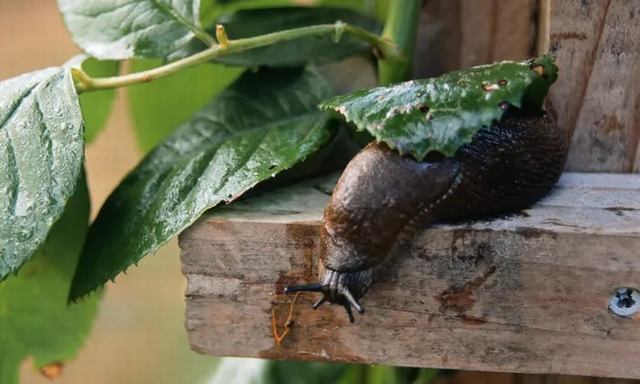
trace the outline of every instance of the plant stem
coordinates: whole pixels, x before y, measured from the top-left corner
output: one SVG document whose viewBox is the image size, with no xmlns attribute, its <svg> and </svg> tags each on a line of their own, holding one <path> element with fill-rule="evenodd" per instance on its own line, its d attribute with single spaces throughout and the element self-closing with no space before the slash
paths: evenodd
<svg viewBox="0 0 640 384">
<path fill-rule="evenodd" d="M 390 2 L 387 18 L 382 36 L 395 43 L 402 53 L 403 57 L 384 57 L 379 60 L 378 78 L 380 85 L 385 85 L 406 80 L 410 73 L 411 61 L 416 39 L 417 28 L 422 0 L 399 0 Z"/>
<path fill-rule="evenodd" d="M 167 76 L 189 67 L 193 66 L 224 56 L 303 37 L 333 34 L 338 38 L 345 33 L 371 44 L 383 57 L 391 59 L 400 59 L 401 55 L 397 47 L 389 41 L 363 29 L 339 21 L 333 24 L 326 24 L 290 29 L 253 37 L 233 40 L 226 40 L 224 44 L 216 44 L 205 50 L 177 61 L 145 71 L 119 76 L 100 78 L 93 78 L 79 68 L 74 68 L 73 73 L 76 89 L 78 93 L 89 91 L 102 90 L 143 83 Z"/>
</svg>

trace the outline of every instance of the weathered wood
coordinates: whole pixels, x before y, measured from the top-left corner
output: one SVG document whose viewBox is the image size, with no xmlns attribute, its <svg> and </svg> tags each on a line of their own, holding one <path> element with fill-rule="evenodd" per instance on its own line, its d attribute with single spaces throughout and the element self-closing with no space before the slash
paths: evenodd
<svg viewBox="0 0 640 384">
<path fill-rule="evenodd" d="M 553 0 L 551 4 L 550 37 L 550 50 L 556 57 L 561 72 L 557 83 L 550 89 L 549 106 L 557 116 L 559 125 L 566 133 L 571 145 L 566 169 L 577 171 L 627 172 L 640 170 L 640 161 L 638 157 L 640 134 L 640 46 L 640 2 L 636 0 L 605 0 L 599 1 Z"/>
<path fill-rule="evenodd" d="M 310 307 L 316 295 L 302 294 L 295 307 L 293 329 L 278 350 L 271 333 L 272 309 L 281 328 L 292 298 L 281 293 L 285 284 L 315 281 L 319 269 L 318 250 L 320 217 L 331 187 L 331 180 L 312 182 L 280 190 L 207 214 L 180 236 L 183 270 L 188 279 L 186 324 L 193 350 L 221 356 L 254 356 L 270 358 L 339 361 L 499 371 L 568 374 L 639 378 L 640 321 L 618 318 L 607 311 L 607 300 L 617 286 L 640 286 L 640 175 L 611 175 L 565 174 L 552 194 L 536 206 L 511 217 L 456 225 L 437 225 L 422 232 L 388 270 L 386 277 L 372 288 L 362 302 L 368 312 L 350 325 L 342 308 L 330 306 L 313 311 Z"/>
<path fill-rule="evenodd" d="M 549 32 L 550 52 L 555 55 L 561 76 L 550 91 L 548 107 L 554 114 L 571 145 L 567 166 L 568 171 L 627 172 L 640 172 L 640 65 L 640 0 L 613 0 L 590 1 L 568 0 L 547 0 L 549 7 L 548 17 L 537 9 L 543 0 L 429 0 L 423 9 L 418 42 L 414 60 L 414 76 L 419 77 L 433 77 L 452 70 L 506 59 L 517 60 L 535 55 L 535 41 L 547 41 L 539 35 Z M 538 13 L 542 18 L 535 20 Z"/>
<path fill-rule="evenodd" d="M 521 60 L 531 56 L 535 40 L 534 29 L 535 0 L 428 0 L 422 12 L 416 52 L 414 58 L 414 76 L 419 77 L 431 77 L 453 70 L 501 60 Z"/>
</svg>

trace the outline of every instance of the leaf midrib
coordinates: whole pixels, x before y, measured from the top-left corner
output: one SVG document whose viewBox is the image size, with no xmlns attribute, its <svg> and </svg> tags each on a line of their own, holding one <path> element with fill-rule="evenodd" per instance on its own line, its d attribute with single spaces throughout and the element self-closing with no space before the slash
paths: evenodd
<svg viewBox="0 0 640 384">
<path fill-rule="evenodd" d="M 30 87 L 25 90 L 16 101 L 9 111 L 4 119 L 0 123 L 0 129 L 4 129 L 12 119 L 17 111 L 22 105 L 25 100 L 30 97 L 34 89 L 42 82 L 36 82 Z"/>
<path fill-rule="evenodd" d="M 172 18 L 184 26 L 200 40 L 207 45 L 211 44 L 200 36 L 207 33 L 196 25 L 192 23 L 180 14 L 173 8 L 158 0 L 149 0 L 152 5 Z"/>
<path fill-rule="evenodd" d="M 158 0 L 144 0 L 148 1 L 150 5 L 166 15 L 175 22 L 179 23 L 189 30 L 196 37 L 208 45 L 211 43 L 201 38 L 202 34 L 207 34 L 204 30 L 200 28 L 181 15 L 174 9 Z M 134 0 L 129 2 L 121 4 L 114 8 L 112 8 L 107 11 L 96 14 L 86 14 L 73 10 L 67 11 L 68 13 L 76 16 L 85 17 L 92 19 L 97 19 L 99 18 L 115 12 L 123 8 L 140 4 L 140 0 Z M 126 36 L 134 33 L 138 33 L 142 30 L 149 28 L 157 27 L 160 24 L 152 24 L 138 30 L 125 32 Z M 123 37 L 117 40 L 122 40 Z"/>
</svg>

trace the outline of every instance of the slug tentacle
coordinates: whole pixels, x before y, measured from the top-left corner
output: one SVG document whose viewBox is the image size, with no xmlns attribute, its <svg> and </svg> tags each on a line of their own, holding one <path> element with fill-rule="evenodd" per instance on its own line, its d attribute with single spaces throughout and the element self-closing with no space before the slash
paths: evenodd
<svg viewBox="0 0 640 384">
<path fill-rule="evenodd" d="M 322 296 L 314 305 L 314 309 L 326 302 L 343 305 L 351 321 L 354 321 L 352 307 L 362 314 L 364 310 L 358 301 L 368 290 L 381 267 L 416 230 L 434 222 L 491 217 L 526 208 L 545 195 L 557 181 L 564 167 L 567 148 L 552 119 L 543 113 L 524 111 L 511 107 L 501 121 L 479 130 L 471 142 L 461 147 L 452 158 L 448 158 L 432 153 L 422 163 L 400 154 L 383 143 L 371 143 L 355 156 L 347 166 L 336 186 L 324 213 L 320 252 L 325 271 L 320 283 L 304 286 L 287 287 L 286 292 L 301 291 L 322 292 Z"/>
<path fill-rule="evenodd" d="M 371 285 L 373 281 L 371 269 L 352 272 L 340 272 L 327 269 L 324 274 L 320 283 L 285 287 L 284 292 L 288 293 L 301 291 L 312 292 L 319 292 L 323 293 L 322 297 L 314 303 L 313 308 L 316 309 L 326 302 L 342 305 L 345 309 L 349 317 L 350 323 L 355 321 L 352 310 L 352 306 L 359 314 L 364 314 L 364 309 L 358 301 L 359 298 L 363 296 Z"/>
</svg>

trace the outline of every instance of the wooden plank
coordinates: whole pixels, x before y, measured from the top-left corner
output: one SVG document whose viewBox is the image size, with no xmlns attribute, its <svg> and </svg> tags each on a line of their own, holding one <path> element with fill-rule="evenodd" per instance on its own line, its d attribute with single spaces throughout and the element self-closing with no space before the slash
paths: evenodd
<svg viewBox="0 0 640 384">
<path fill-rule="evenodd" d="M 309 308 L 316 295 L 301 294 L 294 311 L 294 326 L 279 350 L 271 334 L 271 310 L 282 325 L 292 298 L 281 293 L 286 284 L 316 281 L 319 269 L 318 248 L 321 215 L 334 179 L 316 180 L 247 200 L 206 215 L 180 236 L 183 271 L 188 278 L 186 323 L 192 348 L 198 352 L 223 356 L 254 356 L 267 358 L 340 361 L 480 370 L 640 378 L 640 365 L 636 364 L 640 348 L 640 321 L 618 318 L 607 311 L 607 300 L 617 286 L 640 287 L 640 175 L 565 174 L 552 194 L 533 208 L 507 218 L 456 225 L 436 225 L 419 234 L 362 301 L 367 313 L 351 325 L 340 307 L 328 306 L 315 311 Z"/>
<path fill-rule="evenodd" d="M 558 81 L 551 89 L 549 97 L 549 107 L 556 114 L 560 128 L 564 130 L 571 145 L 566 169 L 576 171 L 624 172 L 638 171 L 640 167 L 639 152 L 640 124 L 640 46 L 637 42 L 640 38 L 640 2 L 634 0 L 596 1 L 556 0 L 551 2 L 550 21 L 550 50 L 556 57 L 561 72 Z"/>
<path fill-rule="evenodd" d="M 509 59 L 518 60 L 530 57 L 533 51 L 534 39 L 534 20 L 535 0 L 429 0 L 425 5 L 422 12 L 414 61 L 414 76 L 420 78 L 436 76 L 446 72 L 471 66 Z"/>
</svg>

